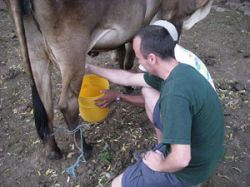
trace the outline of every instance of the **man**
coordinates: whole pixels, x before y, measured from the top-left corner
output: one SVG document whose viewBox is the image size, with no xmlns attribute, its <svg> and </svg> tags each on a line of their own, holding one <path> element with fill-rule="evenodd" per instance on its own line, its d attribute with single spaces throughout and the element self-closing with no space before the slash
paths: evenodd
<svg viewBox="0 0 250 187">
<path fill-rule="evenodd" d="M 102 68 L 91 65 L 86 66 L 87 72 L 94 73 L 104 77 L 114 83 L 126 86 L 139 86 L 143 87 L 142 92 L 144 97 L 145 107 L 148 117 L 154 125 L 159 145 L 156 146 L 154 150 L 147 152 L 142 160 L 129 167 L 119 176 L 113 180 L 112 187 L 144 187 L 187 186 L 201 183 L 207 180 L 213 173 L 217 167 L 224 151 L 223 143 L 224 135 L 223 114 L 219 99 L 211 84 L 199 73 L 195 69 L 188 65 L 179 63 L 175 58 L 174 51 L 176 43 L 165 27 L 153 25 L 144 28 L 138 32 L 133 41 L 133 47 L 139 64 L 146 69 L 148 73 L 133 73 L 122 70 L 117 70 Z"/>
<path fill-rule="evenodd" d="M 209 82 L 213 87 L 215 90 L 215 87 L 212 78 L 205 65 L 195 54 L 177 44 L 176 43 L 175 50 L 175 57 L 178 62 L 187 64 L 193 67 L 203 75 Z M 101 108 L 103 108 L 107 107 L 115 101 L 124 101 L 131 104 L 136 105 L 134 106 L 144 107 L 145 104 L 143 95 L 130 95 L 110 90 L 104 90 L 101 92 L 105 95 L 104 96 L 96 100 L 96 104 Z M 155 22 L 151 25 L 156 25 L 161 26 L 168 30 L 169 33 L 172 37 L 174 41 L 178 42 L 178 33 L 174 25 L 167 21 L 159 20 Z M 146 72 L 145 67 L 144 69 L 142 65 L 139 66 L 139 71 L 144 72 Z"/>
</svg>

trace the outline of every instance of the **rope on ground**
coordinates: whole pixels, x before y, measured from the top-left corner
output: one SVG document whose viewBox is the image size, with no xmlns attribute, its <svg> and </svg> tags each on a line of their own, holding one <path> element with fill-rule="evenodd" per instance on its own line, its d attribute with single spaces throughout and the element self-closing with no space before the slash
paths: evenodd
<svg viewBox="0 0 250 187">
<path fill-rule="evenodd" d="M 76 169 L 80 164 L 80 162 L 86 162 L 86 160 L 84 156 L 83 145 L 83 134 L 84 130 L 89 128 L 89 125 L 87 124 L 81 124 L 83 125 L 78 125 L 75 129 L 71 130 L 65 129 L 67 128 L 59 127 L 54 127 L 54 133 L 49 136 L 53 136 L 58 132 L 63 132 L 67 134 L 74 134 L 74 141 L 76 146 L 79 150 L 81 154 L 78 157 L 76 161 L 76 162 L 66 169 L 66 172 L 71 176 L 75 177 L 77 176 Z M 75 136 L 78 131 L 80 131 L 81 142 L 81 146 L 80 149 L 77 145 L 76 139 Z"/>
</svg>

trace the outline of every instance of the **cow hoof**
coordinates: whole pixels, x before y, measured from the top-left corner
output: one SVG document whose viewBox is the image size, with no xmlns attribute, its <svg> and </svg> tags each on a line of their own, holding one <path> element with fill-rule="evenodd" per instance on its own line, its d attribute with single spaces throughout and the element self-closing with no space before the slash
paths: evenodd
<svg viewBox="0 0 250 187">
<path fill-rule="evenodd" d="M 131 95 L 133 93 L 134 89 L 133 87 L 127 86 L 125 88 L 125 94 Z"/>
<path fill-rule="evenodd" d="M 91 51 L 87 54 L 91 57 L 95 57 L 99 55 L 99 52 Z"/>
<path fill-rule="evenodd" d="M 84 156 L 86 160 L 90 159 L 91 155 L 92 155 L 93 147 L 91 145 L 87 145 L 86 148 L 85 146 L 83 152 L 84 150 Z"/>
<path fill-rule="evenodd" d="M 60 149 L 58 147 L 57 149 L 52 151 L 52 150 L 47 153 L 47 158 L 51 160 L 58 160 L 62 158 L 62 153 Z"/>
</svg>

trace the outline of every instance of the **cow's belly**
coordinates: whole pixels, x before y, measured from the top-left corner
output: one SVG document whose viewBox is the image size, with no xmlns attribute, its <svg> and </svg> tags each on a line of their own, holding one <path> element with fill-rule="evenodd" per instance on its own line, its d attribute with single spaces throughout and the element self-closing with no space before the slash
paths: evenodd
<svg viewBox="0 0 250 187">
<path fill-rule="evenodd" d="M 111 12 L 105 16 L 99 24 L 98 22 L 98 27 L 94 31 L 92 30 L 89 50 L 107 50 L 114 49 L 131 40 L 139 29 L 144 25 L 148 25 L 157 11 L 160 1 L 152 0 L 147 0 L 146 3 L 142 1 L 137 1 L 137 4 L 133 3 L 128 5 L 124 4 L 126 10 L 120 11 L 118 9 L 114 12 L 120 12 L 115 18 L 113 12 Z M 132 12 L 129 15 L 128 12 Z"/>
<path fill-rule="evenodd" d="M 108 29 L 99 31 L 97 36 L 96 34 L 92 39 L 92 43 L 93 49 L 98 50 L 108 50 L 116 48 L 121 45 L 128 41 L 132 38 L 136 31 L 136 29 L 132 27 L 133 29 L 130 30 L 119 27 L 115 27 Z"/>
</svg>

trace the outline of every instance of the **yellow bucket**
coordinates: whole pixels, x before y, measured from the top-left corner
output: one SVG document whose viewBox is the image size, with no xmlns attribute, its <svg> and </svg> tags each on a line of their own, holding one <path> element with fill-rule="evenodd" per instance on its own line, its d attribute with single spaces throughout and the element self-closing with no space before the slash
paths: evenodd
<svg viewBox="0 0 250 187">
<path fill-rule="evenodd" d="M 108 89 L 109 89 L 109 84 L 108 80 L 102 77 L 93 74 L 89 74 L 84 76 L 81 87 L 80 93 L 78 99 L 80 114 L 81 117 L 86 121 L 92 123 L 100 122 L 104 120 L 107 116 L 109 112 L 109 108 L 100 108 L 95 104 L 95 100 L 105 95 L 101 93 L 101 90 Z"/>
</svg>

